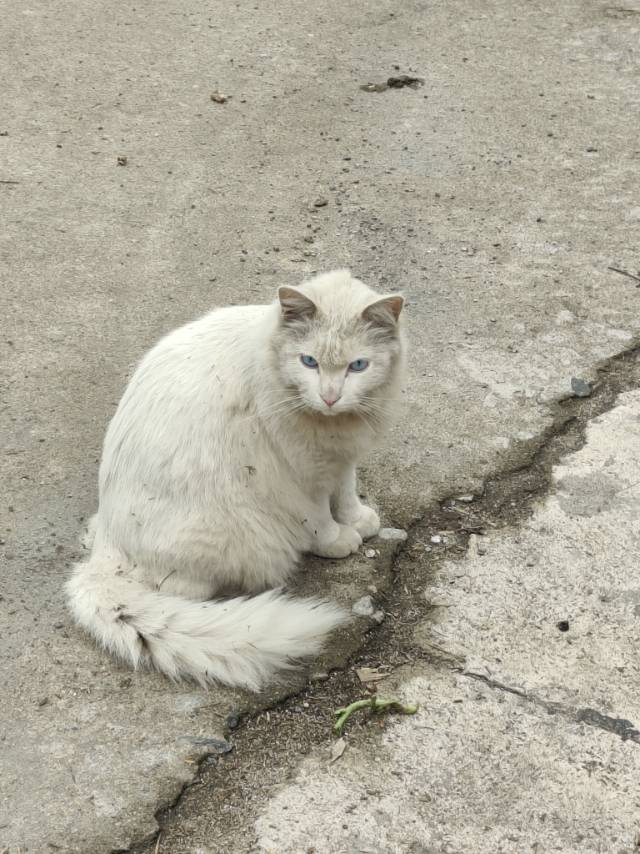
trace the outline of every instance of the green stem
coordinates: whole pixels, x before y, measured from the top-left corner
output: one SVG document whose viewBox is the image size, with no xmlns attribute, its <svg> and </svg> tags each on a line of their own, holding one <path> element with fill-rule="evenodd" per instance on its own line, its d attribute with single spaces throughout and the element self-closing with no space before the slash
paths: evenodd
<svg viewBox="0 0 640 854">
<path fill-rule="evenodd" d="M 402 714 L 415 714 L 418 709 L 418 705 L 405 705 L 396 699 L 380 699 L 374 696 L 364 700 L 355 701 L 346 707 L 338 709 L 334 713 L 338 718 L 333 727 L 333 731 L 336 735 L 340 736 L 349 717 L 355 712 L 362 709 L 370 709 L 373 713 L 385 711 L 394 712 Z"/>
</svg>

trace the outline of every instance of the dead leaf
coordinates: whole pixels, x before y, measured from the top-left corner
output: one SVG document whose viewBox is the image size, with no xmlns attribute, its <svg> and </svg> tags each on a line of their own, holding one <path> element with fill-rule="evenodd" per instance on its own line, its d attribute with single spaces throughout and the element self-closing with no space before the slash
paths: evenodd
<svg viewBox="0 0 640 854">
<path fill-rule="evenodd" d="M 362 684 L 375 683 L 383 679 L 387 674 L 384 673 L 375 668 L 364 667 L 356 669 L 356 674 Z"/>
<path fill-rule="evenodd" d="M 339 738 L 333 745 L 331 751 L 331 762 L 333 763 L 342 756 L 345 751 L 346 747 L 346 742 L 344 738 Z"/>
</svg>

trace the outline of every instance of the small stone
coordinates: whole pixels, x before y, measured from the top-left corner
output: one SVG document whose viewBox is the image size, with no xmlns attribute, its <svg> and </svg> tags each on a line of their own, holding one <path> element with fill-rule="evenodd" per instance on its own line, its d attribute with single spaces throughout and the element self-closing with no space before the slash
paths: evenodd
<svg viewBox="0 0 640 854">
<path fill-rule="evenodd" d="M 575 396 L 582 398 L 589 397 L 592 393 L 592 387 L 590 383 L 581 378 L 571 377 L 571 388 Z"/>
<path fill-rule="evenodd" d="M 317 208 L 323 207 L 328 205 L 328 201 L 327 199 L 323 197 L 319 197 L 313 202 L 313 206 Z"/>
<path fill-rule="evenodd" d="M 372 614 L 372 618 L 379 626 L 384 621 L 385 617 L 385 613 L 381 610 L 377 610 Z"/>
<path fill-rule="evenodd" d="M 49 703 L 49 699 L 47 696 L 43 696 L 39 698 L 38 697 L 37 704 L 38 707 L 42 707 L 48 704 Z"/>
<path fill-rule="evenodd" d="M 460 495 L 455 498 L 456 501 L 460 502 L 469 503 L 473 502 L 474 498 L 474 494 L 467 494 L 465 495 Z"/>
<path fill-rule="evenodd" d="M 443 542 L 443 540 L 442 536 L 438 535 L 435 535 L 431 536 L 430 541 L 433 544 L 439 544 Z"/>
<path fill-rule="evenodd" d="M 556 623 L 556 625 L 559 631 L 564 632 L 565 632 L 569 631 L 570 625 L 568 620 L 561 620 Z"/>
<path fill-rule="evenodd" d="M 487 547 L 485 543 L 480 539 L 478 539 L 477 544 L 477 552 L 479 556 L 484 556 L 487 552 Z"/>
<path fill-rule="evenodd" d="M 326 671 L 318 671 L 313 673 L 312 673 L 310 677 L 312 682 L 323 682 L 328 681 L 329 677 L 329 673 Z"/>
<path fill-rule="evenodd" d="M 121 155 L 117 156 L 117 165 L 120 166 L 126 166 L 128 162 L 128 157 L 125 155 Z"/>
<path fill-rule="evenodd" d="M 394 540 L 405 541 L 408 536 L 407 531 L 399 528 L 383 528 L 379 531 L 378 536 L 379 538 L 385 540 Z"/>
<path fill-rule="evenodd" d="M 226 729 L 230 730 L 234 730 L 239 726 L 240 720 L 240 716 L 236 713 L 231 712 L 226 718 L 225 725 Z"/>
<path fill-rule="evenodd" d="M 362 597 L 353 604 L 352 611 L 356 616 L 373 616 L 376 610 L 372 597 L 367 595 Z"/>
<path fill-rule="evenodd" d="M 377 554 L 376 550 L 372 548 L 366 548 L 364 552 L 365 556 L 366 557 L 372 559 L 370 558 L 375 558 Z"/>
<path fill-rule="evenodd" d="M 220 104 L 224 104 L 228 101 L 230 96 L 228 96 L 218 91 L 212 92 L 210 98 L 212 102 Z"/>
</svg>

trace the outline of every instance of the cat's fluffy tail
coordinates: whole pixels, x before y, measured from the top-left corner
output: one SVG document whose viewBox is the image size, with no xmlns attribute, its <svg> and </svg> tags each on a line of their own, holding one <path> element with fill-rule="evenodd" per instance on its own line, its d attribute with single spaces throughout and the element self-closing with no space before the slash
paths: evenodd
<svg viewBox="0 0 640 854">
<path fill-rule="evenodd" d="M 109 651 L 137 667 L 144 664 L 154 667 L 175 681 L 188 677 L 204 685 L 215 681 L 256 691 L 268 683 L 277 671 L 294 667 L 296 659 L 316 654 L 322 649 L 324 635 L 348 620 L 346 613 L 336 605 L 315 599 L 294 599 L 274 589 L 254 596 L 217 601 L 197 602 L 152 590 L 119 572 L 119 567 L 113 560 L 93 555 L 88 562 L 77 565 L 67 586 L 70 608 L 78 623 Z"/>
</svg>

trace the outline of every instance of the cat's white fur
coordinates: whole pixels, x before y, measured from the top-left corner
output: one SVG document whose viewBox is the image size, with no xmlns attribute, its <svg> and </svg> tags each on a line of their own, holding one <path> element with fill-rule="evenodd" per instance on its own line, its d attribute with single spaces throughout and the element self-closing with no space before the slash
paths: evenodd
<svg viewBox="0 0 640 854">
<path fill-rule="evenodd" d="M 136 666 L 146 662 L 173 678 L 191 677 L 203 684 L 215 680 L 256 690 L 294 659 L 319 652 L 325 634 L 348 619 L 338 605 L 313 599 L 293 599 L 278 590 L 289 578 L 302 552 L 337 558 L 348 556 L 380 528 L 377 514 L 358 500 L 355 464 L 381 435 L 397 403 L 403 368 L 403 339 L 399 317 L 403 299 L 396 295 L 382 297 L 343 270 L 316 277 L 299 288 L 281 288 L 274 304 L 221 308 L 167 335 L 144 357 L 127 388 L 107 432 L 101 466 L 99 510 L 91 525 L 89 559 L 77 565 L 67 586 L 71 609 L 78 622 L 109 650 Z M 371 362 L 364 372 L 347 371 L 356 358 Z M 308 368 L 301 362 L 301 354 L 314 356 L 319 368 Z M 231 594 L 237 598 L 210 599 Z"/>
</svg>

